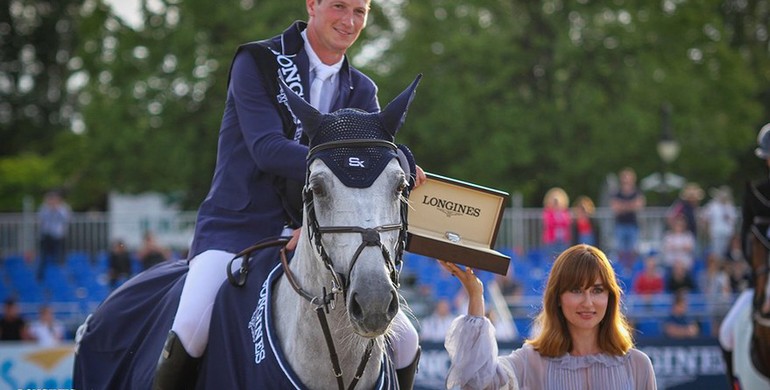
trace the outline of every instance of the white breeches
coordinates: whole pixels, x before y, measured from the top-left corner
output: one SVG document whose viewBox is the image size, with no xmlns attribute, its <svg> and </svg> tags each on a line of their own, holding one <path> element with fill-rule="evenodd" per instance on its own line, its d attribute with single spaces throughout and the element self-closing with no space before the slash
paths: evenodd
<svg viewBox="0 0 770 390">
<path fill-rule="evenodd" d="M 171 329 L 177 334 L 180 341 L 190 356 L 195 357 L 201 357 L 205 350 L 208 340 L 210 322 L 213 305 L 218 291 L 222 284 L 227 279 L 226 268 L 228 263 L 235 255 L 230 253 L 216 250 L 209 250 L 198 255 L 190 261 L 188 274 L 181 294 L 179 306 Z M 241 260 L 239 257 L 232 266 L 234 270 L 240 269 Z"/>
</svg>

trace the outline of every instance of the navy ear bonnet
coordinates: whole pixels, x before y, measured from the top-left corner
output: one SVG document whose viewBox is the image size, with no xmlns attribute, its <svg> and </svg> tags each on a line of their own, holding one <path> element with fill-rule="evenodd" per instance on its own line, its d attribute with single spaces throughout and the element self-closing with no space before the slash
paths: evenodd
<svg viewBox="0 0 770 390">
<path fill-rule="evenodd" d="M 291 111 L 302 122 L 303 132 L 308 136 L 310 152 L 308 156 L 308 166 L 317 158 L 322 160 L 345 186 L 356 188 L 365 188 L 371 186 L 387 165 L 393 158 L 397 158 L 406 174 L 411 187 L 414 182 L 414 159 L 409 149 L 402 145 L 394 145 L 395 135 L 405 118 L 407 109 L 421 76 L 420 74 L 411 85 L 379 113 L 369 113 L 358 109 L 346 108 L 327 114 L 320 113 L 281 82 Z M 339 142 L 340 146 L 329 146 Z M 374 141 L 368 144 L 365 140 Z"/>
<path fill-rule="evenodd" d="M 393 158 L 397 158 L 396 149 L 385 146 L 358 146 L 352 147 L 342 146 L 317 151 L 308 156 L 308 164 L 317 158 L 322 160 L 347 187 L 364 188 L 371 186 L 385 167 Z M 392 143 L 395 138 L 384 130 L 383 124 L 377 114 L 371 114 L 355 109 L 341 109 L 331 114 L 326 115 L 316 130 L 315 134 L 309 138 L 311 151 L 316 146 L 329 142 L 356 139 L 386 140 Z"/>
</svg>

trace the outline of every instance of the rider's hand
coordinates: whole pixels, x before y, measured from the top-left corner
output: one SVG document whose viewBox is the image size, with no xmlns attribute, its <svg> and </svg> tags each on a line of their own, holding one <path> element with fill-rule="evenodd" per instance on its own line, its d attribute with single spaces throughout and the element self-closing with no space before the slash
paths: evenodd
<svg viewBox="0 0 770 390">
<path fill-rule="evenodd" d="M 291 251 L 295 249 L 299 239 L 301 229 L 297 228 L 299 229 L 294 229 L 292 232 L 292 236 L 288 243 L 286 245 L 286 250 Z"/>
<path fill-rule="evenodd" d="M 421 167 L 420 166 L 416 166 L 415 179 L 415 183 L 414 187 L 416 188 L 423 184 L 424 184 L 427 179 L 427 177 L 425 173 Z"/>
</svg>

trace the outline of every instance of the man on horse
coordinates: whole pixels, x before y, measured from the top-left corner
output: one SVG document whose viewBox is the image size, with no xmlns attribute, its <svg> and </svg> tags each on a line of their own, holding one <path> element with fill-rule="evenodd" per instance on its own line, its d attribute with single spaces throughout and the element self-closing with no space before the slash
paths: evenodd
<svg viewBox="0 0 770 390">
<path fill-rule="evenodd" d="M 755 289 L 765 289 L 769 286 L 758 285 L 757 280 L 765 280 L 766 276 L 759 275 L 760 271 L 767 274 L 768 261 L 767 254 L 770 247 L 770 177 L 747 183 L 742 208 L 742 224 L 740 234 L 741 244 L 745 259 L 751 262 L 754 256 L 764 252 L 764 258 L 758 261 L 764 264 L 758 267 L 752 265 L 752 273 L 749 287 L 741 293 L 728 313 L 720 326 L 719 337 L 720 346 L 723 351 L 728 377 L 735 388 L 740 388 L 736 374 L 736 368 L 733 364 L 733 354 L 736 348 L 735 328 L 747 320 L 739 313 L 752 312 L 759 313 L 760 317 L 770 322 L 770 303 L 768 299 L 770 291 L 755 291 Z M 758 146 L 755 150 L 755 155 L 766 162 L 770 168 L 770 122 L 761 128 L 757 140 Z M 770 367 L 765 367 L 763 373 L 766 377 Z M 756 367 L 760 372 L 762 367 Z"/>
<path fill-rule="evenodd" d="M 195 379 L 197 364 L 206 349 L 213 302 L 221 285 L 226 279 L 226 267 L 236 253 L 258 241 L 283 235 L 293 235 L 287 247 L 291 251 L 296 244 L 302 219 L 298 200 L 306 169 L 307 142 L 297 121 L 285 105 L 285 97 L 278 87 L 278 76 L 293 90 L 323 113 L 343 108 L 356 108 L 371 112 L 379 111 L 376 86 L 372 80 L 350 65 L 345 53 L 366 25 L 371 0 L 306 0 L 309 21 L 292 23 L 282 34 L 266 40 L 244 44 L 237 49 L 230 70 L 226 103 L 218 139 L 218 157 L 210 191 L 199 209 L 194 238 L 190 249 L 189 268 L 174 321 L 159 360 L 153 386 L 157 389 L 188 388 Z M 394 338 L 395 364 L 400 381 L 411 387 L 418 358 L 417 331 L 401 310 L 393 323 L 399 335 Z M 410 183 L 417 186 L 425 180 L 425 173 L 417 167 Z"/>
</svg>

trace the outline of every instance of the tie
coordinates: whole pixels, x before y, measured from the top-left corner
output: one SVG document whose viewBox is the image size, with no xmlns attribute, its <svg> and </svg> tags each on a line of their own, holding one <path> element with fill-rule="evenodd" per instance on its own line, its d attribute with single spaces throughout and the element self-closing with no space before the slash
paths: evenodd
<svg viewBox="0 0 770 390">
<path fill-rule="evenodd" d="M 310 92 L 310 104 L 323 113 L 327 113 L 329 111 L 331 103 L 330 101 L 331 97 L 331 93 L 325 93 L 325 88 L 328 89 L 330 77 L 336 73 L 336 69 L 332 67 L 323 64 L 319 64 L 314 68 L 315 77 L 311 85 Z"/>
</svg>

